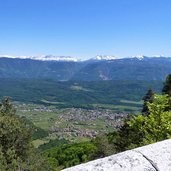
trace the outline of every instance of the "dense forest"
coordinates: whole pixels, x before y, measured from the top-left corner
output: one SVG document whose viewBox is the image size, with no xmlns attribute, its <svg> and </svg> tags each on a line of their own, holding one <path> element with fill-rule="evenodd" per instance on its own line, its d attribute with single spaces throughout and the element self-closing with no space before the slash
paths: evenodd
<svg viewBox="0 0 171 171">
<path fill-rule="evenodd" d="M 36 136 L 40 137 L 47 133 L 35 127 L 33 123 L 24 118 L 21 118 L 16 115 L 15 109 L 9 98 L 4 98 L 1 103 L 0 108 L 0 163 L 2 171 L 6 170 L 8 171 L 12 170 L 16 171 L 21 170 L 25 171 L 40 170 L 58 170 L 91 160 L 106 156 L 126 150 L 163 140 L 171 137 L 171 109 L 170 105 L 171 99 L 171 75 L 168 75 L 165 82 L 162 91 L 162 95 L 156 94 L 151 90 L 147 91 L 143 98 L 144 102 L 143 108 L 141 113 L 136 115 L 129 115 L 122 126 L 115 131 L 111 133 L 100 135 L 88 142 L 72 143 L 65 140 L 53 140 L 43 145 L 36 149 L 32 146 L 32 141 Z"/>
<path fill-rule="evenodd" d="M 141 104 L 129 103 L 122 100 L 135 101 L 141 101 L 143 96 L 149 88 L 153 89 L 156 92 L 160 92 L 162 88 L 162 81 L 130 81 L 132 80 L 126 81 L 121 80 L 115 81 L 94 81 L 90 82 L 82 81 L 73 81 L 61 82 L 53 80 L 24 79 L 1 79 L 0 86 L 1 91 L 0 92 L 0 97 L 7 96 L 12 97 L 13 101 L 17 101 L 23 103 L 30 103 L 48 105 L 52 105 L 58 108 L 76 107 L 87 108 L 94 108 L 97 106 L 103 108 L 107 108 L 111 107 L 111 108 L 115 105 L 141 107 Z"/>
</svg>

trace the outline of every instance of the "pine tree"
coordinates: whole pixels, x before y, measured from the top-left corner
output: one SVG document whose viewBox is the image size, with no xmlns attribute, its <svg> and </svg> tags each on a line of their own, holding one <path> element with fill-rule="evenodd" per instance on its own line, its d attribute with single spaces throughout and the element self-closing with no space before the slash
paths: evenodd
<svg viewBox="0 0 171 171">
<path fill-rule="evenodd" d="M 164 86 L 162 90 L 163 95 L 164 94 L 168 94 L 171 98 L 171 74 L 169 74 L 166 78 L 165 83 L 164 81 Z"/>
<path fill-rule="evenodd" d="M 147 105 L 148 101 L 150 103 L 152 103 L 154 99 L 154 93 L 152 89 L 149 89 L 145 95 L 142 100 L 144 101 L 142 112 L 143 115 L 148 115 L 149 114 L 149 110 Z"/>
</svg>

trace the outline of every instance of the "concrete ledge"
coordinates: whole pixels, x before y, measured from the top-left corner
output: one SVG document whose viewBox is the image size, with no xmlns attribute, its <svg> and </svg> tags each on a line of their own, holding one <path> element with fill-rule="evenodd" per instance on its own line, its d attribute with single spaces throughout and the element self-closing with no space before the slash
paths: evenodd
<svg viewBox="0 0 171 171">
<path fill-rule="evenodd" d="M 96 160 L 83 164 L 78 165 L 67 169 L 62 170 L 65 171 L 171 171 L 171 139 L 170 139 L 153 144 L 127 151 L 107 157 Z"/>
</svg>

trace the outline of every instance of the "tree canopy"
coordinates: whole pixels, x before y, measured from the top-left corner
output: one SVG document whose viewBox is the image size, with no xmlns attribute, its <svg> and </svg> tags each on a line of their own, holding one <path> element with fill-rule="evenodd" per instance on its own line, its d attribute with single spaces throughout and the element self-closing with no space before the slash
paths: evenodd
<svg viewBox="0 0 171 171">
<path fill-rule="evenodd" d="M 163 94 L 168 94 L 171 98 L 171 74 L 169 74 L 166 78 L 165 83 L 164 81 L 164 85 L 162 91 Z"/>
<path fill-rule="evenodd" d="M 154 143 L 171 137 L 171 111 L 166 110 L 169 105 L 169 100 L 170 100 L 168 95 L 160 95 L 154 94 L 154 98 L 152 103 L 148 102 L 147 103 L 148 108 L 149 112 L 149 115 L 138 115 L 132 116 L 128 119 L 126 120 L 124 124 L 119 131 L 114 134 L 113 138 L 113 142 L 116 146 L 118 152 L 134 148 L 152 143 Z"/>
<path fill-rule="evenodd" d="M 149 114 L 149 110 L 147 105 L 148 101 L 150 103 L 152 103 L 154 99 L 154 93 L 152 89 L 149 89 L 145 95 L 142 100 L 144 101 L 142 112 L 143 115 L 148 115 Z"/>
<path fill-rule="evenodd" d="M 32 134 L 32 129 L 23 120 L 15 115 L 15 109 L 12 104 L 9 98 L 4 98 L 1 103 L 0 106 L 0 167 L 1 165 L 0 171 L 20 171 L 18 170 L 27 171 L 37 171 L 52 170 L 50 166 L 34 149 L 31 142 Z"/>
</svg>

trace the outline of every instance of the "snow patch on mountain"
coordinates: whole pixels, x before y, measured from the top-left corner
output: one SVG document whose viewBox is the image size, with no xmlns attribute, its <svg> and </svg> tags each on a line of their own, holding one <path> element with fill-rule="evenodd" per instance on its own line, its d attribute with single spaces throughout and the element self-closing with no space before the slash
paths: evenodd
<svg viewBox="0 0 171 171">
<path fill-rule="evenodd" d="M 140 60 L 144 59 L 146 56 L 142 55 L 138 55 L 130 57 L 132 58 L 136 58 Z"/>
<path fill-rule="evenodd" d="M 58 61 L 75 62 L 79 62 L 83 61 L 81 62 L 88 61 L 105 61 L 112 62 L 113 60 L 124 59 L 126 58 L 121 57 L 123 58 L 121 58 L 113 56 L 105 55 L 98 55 L 93 58 L 88 59 L 84 60 L 81 60 L 74 57 L 68 56 L 62 56 L 46 55 L 30 56 L 20 56 L 4 55 L 0 55 L 0 58 L 10 58 L 15 59 L 13 58 L 22 59 L 28 59 L 44 61 Z M 147 56 L 141 55 L 138 55 L 134 56 L 126 57 L 127 59 L 131 59 L 131 60 L 135 59 L 142 60 L 149 58 L 160 58 L 165 56 L 161 55 L 157 55 Z"/>
<path fill-rule="evenodd" d="M 166 57 L 163 55 L 153 55 L 153 57 L 159 57 L 157 58 Z"/>
<path fill-rule="evenodd" d="M 96 57 L 90 59 L 93 60 L 113 60 L 118 59 L 114 56 L 107 56 L 103 55 L 105 56 L 101 55 L 97 55 Z"/>
<path fill-rule="evenodd" d="M 30 59 L 34 60 L 49 61 L 62 61 L 75 62 L 79 61 L 79 60 L 73 57 L 69 56 L 58 56 L 48 55 L 32 56 L 18 56 L 4 55 L 0 55 L 0 58 L 11 58 L 15 59 L 13 58 L 24 59 Z"/>
<path fill-rule="evenodd" d="M 136 58 L 140 60 L 143 60 L 145 58 L 160 58 L 165 56 L 161 55 L 154 55 L 150 56 L 140 55 L 135 55 L 137 56 L 133 56 L 129 58 Z"/>
<path fill-rule="evenodd" d="M 73 62 L 71 61 L 76 62 L 79 60 L 75 58 L 70 56 L 59 56 L 47 55 L 45 56 L 38 56 L 34 58 L 35 60 L 50 61 L 66 61 Z"/>
</svg>

